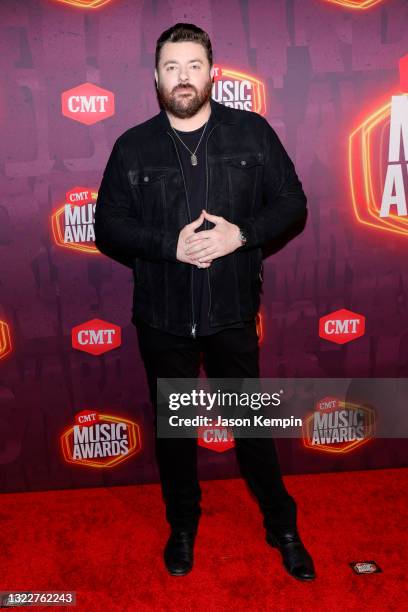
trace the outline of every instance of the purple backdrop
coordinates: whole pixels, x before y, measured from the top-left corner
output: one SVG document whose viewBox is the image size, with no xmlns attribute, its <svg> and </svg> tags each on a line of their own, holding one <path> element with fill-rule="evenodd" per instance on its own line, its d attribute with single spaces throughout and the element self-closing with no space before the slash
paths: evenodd
<svg viewBox="0 0 408 612">
<path fill-rule="evenodd" d="M 215 63 L 259 78 L 266 87 L 266 117 L 276 130 L 294 162 L 308 198 L 309 218 L 305 231 L 282 250 L 265 261 L 262 315 L 261 371 L 264 377 L 404 377 L 408 375 L 407 237 L 379 231 L 358 223 L 353 212 L 348 179 L 348 137 L 368 108 L 387 93 L 399 88 L 398 60 L 408 52 L 408 9 L 406 0 L 389 0 L 362 12 L 319 0 L 238 0 L 183 2 L 113 0 L 98 9 L 82 8 L 54 0 L 2 1 L 0 48 L 1 195 L 0 208 L 0 319 L 9 325 L 13 351 L 0 362 L 0 490 L 5 492 L 157 481 L 145 376 L 130 318 L 133 280 L 129 270 L 105 258 L 63 248 L 55 243 L 51 229 L 51 215 L 64 201 L 65 193 L 76 186 L 98 187 L 111 148 L 118 134 L 158 112 L 153 82 L 155 41 L 162 31 L 178 21 L 194 22 L 211 34 Z M 142 427 L 142 451 L 113 469 L 95 469 L 65 462 L 59 436 L 74 423 L 74 414 L 86 408 L 128 418 Z M 300 439 L 277 441 L 284 474 L 406 465 L 403 441 L 376 439 L 350 453 L 329 454 L 306 449 Z M 115 94 L 115 115 L 89 126 L 61 114 L 61 94 L 88 81 Z M 71 348 L 71 328 L 96 317 L 122 326 L 122 346 L 97 358 Z M 343 307 L 366 316 L 366 335 L 341 346 L 318 337 L 318 318 Z M 238 473 L 233 451 L 218 453 L 199 448 L 201 478 L 226 478 Z"/>
</svg>

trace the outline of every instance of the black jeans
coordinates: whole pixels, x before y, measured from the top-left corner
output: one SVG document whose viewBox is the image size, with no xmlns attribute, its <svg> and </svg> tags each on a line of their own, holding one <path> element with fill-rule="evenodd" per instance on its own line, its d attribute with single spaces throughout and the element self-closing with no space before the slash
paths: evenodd
<svg viewBox="0 0 408 612">
<path fill-rule="evenodd" d="M 198 378 L 202 353 L 205 372 L 209 378 L 259 378 L 259 348 L 255 321 L 236 329 L 225 329 L 215 334 L 193 338 L 177 336 L 156 329 L 138 320 L 136 326 L 140 351 L 145 367 L 151 400 L 155 410 L 155 424 L 157 415 L 157 378 Z M 282 478 L 274 440 L 270 438 L 241 438 L 235 437 L 235 450 L 240 472 L 257 500 L 264 517 L 264 527 L 268 530 L 296 527 L 297 505 L 287 491 Z M 201 515 L 201 491 L 197 475 L 197 438 L 160 438 L 156 436 L 155 447 L 163 497 L 166 507 L 166 518 L 172 528 L 196 529 Z"/>
</svg>

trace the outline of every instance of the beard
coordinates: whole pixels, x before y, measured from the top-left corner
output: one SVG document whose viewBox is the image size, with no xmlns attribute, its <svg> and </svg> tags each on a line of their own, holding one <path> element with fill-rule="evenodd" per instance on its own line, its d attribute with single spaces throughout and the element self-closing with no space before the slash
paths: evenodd
<svg viewBox="0 0 408 612">
<path fill-rule="evenodd" d="M 157 90 L 159 101 L 163 107 L 177 117 L 182 119 L 194 116 L 204 105 L 211 97 L 212 91 L 212 81 L 210 78 L 199 92 L 192 84 L 181 84 L 177 86 L 169 93 L 161 85 L 159 80 L 157 86 Z M 184 91 L 189 92 L 189 96 L 178 94 Z"/>
</svg>

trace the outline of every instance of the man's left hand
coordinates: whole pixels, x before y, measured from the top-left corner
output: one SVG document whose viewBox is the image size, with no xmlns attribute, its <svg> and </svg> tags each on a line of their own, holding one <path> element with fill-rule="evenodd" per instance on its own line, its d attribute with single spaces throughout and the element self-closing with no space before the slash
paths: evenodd
<svg viewBox="0 0 408 612">
<path fill-rule="evenodd" d="M 213 259 L 226 255 L 234 251 L 241 246 L 241 242 L 239 238 L 239 227 L 235 224 L 231 223 L 221 216 L 213 215 L 203 209 L 204 217 L 216 225 L 212 229 L 193 232 L 185 239 L 186 249 L 185 253 L 188 255 L 194 255 L 198 263 L 211 263 Z"/>
</svg>

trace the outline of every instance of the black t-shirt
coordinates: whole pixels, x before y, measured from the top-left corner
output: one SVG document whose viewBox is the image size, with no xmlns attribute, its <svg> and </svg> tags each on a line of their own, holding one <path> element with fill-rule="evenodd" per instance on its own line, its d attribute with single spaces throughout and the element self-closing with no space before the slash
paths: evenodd
<svg viewBox="0 0 408 612">
<path fill-rule="evenodd" d="M 175 130 L 179 138 L 175 138 L 181 161 L 188 195 L 191 221 L 195 220 L 201 214 L 201 210 L 206 208 L 206 173 L 205 142 L 212 127 L 212 116 L 211 114 L 208 123 L 195 130 L 187 132 Z M 210 292 L 209 285 L 209 268 L 199 268 L 193 265 L 193 294 L 194 318 L 197 325 L 196 330 L 196 335 L 209 335 L 228 328 L 240 328 L 252 323 L 237 322 L 233 324 L 213 327 L 209 327 Z M 194 167 L 191 163 L 191 152 L 180 142 L 179 137 L 193 153 L 200 141 L 196 154 L 198 162 Z M 206 229 L 205 222 L 194 231 L 198 232 Z M 210 222 L 208 228 L 210 229 L 215 226 Z"/>
</svg>

